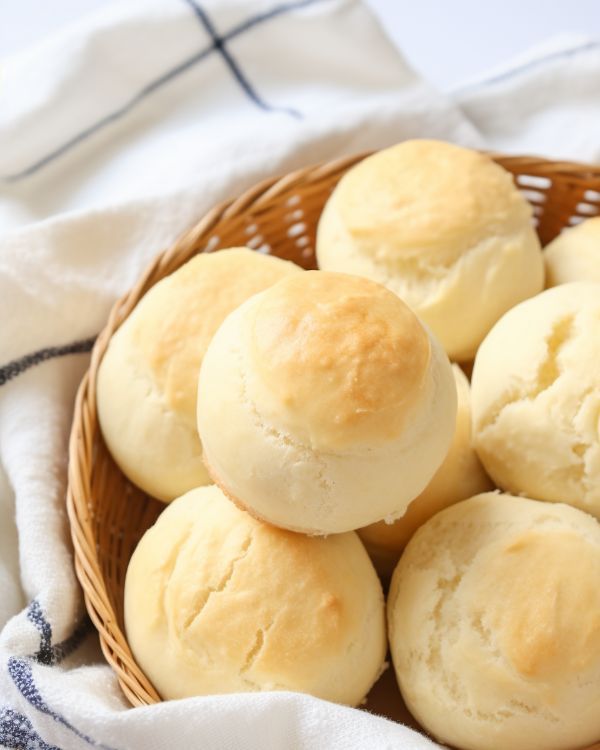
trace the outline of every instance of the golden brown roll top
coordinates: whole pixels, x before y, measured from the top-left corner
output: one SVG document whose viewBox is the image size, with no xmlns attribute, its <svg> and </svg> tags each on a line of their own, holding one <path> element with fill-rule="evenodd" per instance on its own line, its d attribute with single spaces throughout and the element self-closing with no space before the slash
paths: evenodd
<svg viewBox="0 0 600 750">
<path fill-rule="evenodd" d="M 258 517 L 291 530 L 325 534 L 356 529 L 368 522 L 402 514 L 408 502 L 422 490 L 446 454 L 453 430 L 456 398 L 451 368 L 438 343 L 430 337 L 413 313 L 391 292 L 368 280 L 341 274 L 307 272 L 281 282 L 247 302 L 226 319 L 209 346 L 200 373 L 198 399 L 198 427 L 211 477 L 229 496 Z"/>
<path fill-rule="evenodd" d="M 463 361 L 471 359 L 485 334 L 508 308 L 543 289 L 543 261 L 539 241 L 531 223 L 532 209 L 513 183 L 512 176 L 488 157 L 475 151 L 439 141 L 411 140 L 373 154 L 349 170 L 340 181 L 325 206 L 318 226 L 316 251 L 320 269 L 353 273 L 380 282 L 400 296 L 435 333 L 452 359 Z"/>
<path fill-rule="evenodd" d="M 257 377 L 250 382 L 257 388 L 252 397 L 261 400 L 261 410 L 265 417 L 313 448 L 325 451 L 344 450 L 397 439 L 404 428 L 407 415 L 421 395 L 431 359 L 431 347 L 429 337 L 413 313 L 382 286 L 359 278 L 338 274 L 324 274 L 313 271 L 279 285 L 257 302 L 251 318 L 249 340 L 250 362 Z"/>
<path fill-rule="evenodd" d="M 378 152 L 359 163 L 344 176 L 336 189 L 332 203 L 339 213 L 343 225 L 361 253 L 392 269 L 396 267 L 400 272 L 406 260 L 433 262 L 442 267 L 449 267 L 480 242 L 504 227 L 508 231 L 518 229 L 532 216 L 531 208 L 514 187 L 511 174 L 484 155 L 475 151 L 446 143 L 428 140 L 412 140 Z"/>
</svg>

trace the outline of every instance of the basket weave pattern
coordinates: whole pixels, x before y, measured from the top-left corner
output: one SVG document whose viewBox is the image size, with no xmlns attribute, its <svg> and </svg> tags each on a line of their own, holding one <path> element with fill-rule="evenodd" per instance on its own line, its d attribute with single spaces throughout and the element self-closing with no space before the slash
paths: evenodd
<svg viewBox="0 0 600 750">
<path fill-rule="evenodd" d="M 125 695 L 133 706 L 152 704 L 162 700 L 132 656 L 124 633 L 123 610 L 124 579 L 130 556 L 140 538 L 165 506 L 132 485 L 115 465 L 104 444 L 99 427 L 95 399 L 97 369 L 111 336 L 150 287 L 200 252 L 208 252 L 227 247 L 243 245 L 293 261 L 305 268 L 315 268 L 315 232 L 320 213 L 329 194 L 346 170 L 362 158 L 363 154 L 260 182 L 235 200 L 220 204 L 149 266 L 132 290 L 116 302 L 93 350 L 90 367 L 78 391 L 69 448 L 69 481 L 67 504 L 74 547 L 76 572 L 83 589 L 88 612 L 99 633 L 103 653 L 117 675 Z M 600 167 L 546 161 L 541 158 L 492 156 L 513 174 L 517 183 L 533 205 L 537 228 L 543 245 L 554 238 L 563 228 L 600 212 Z"/>
</svg>

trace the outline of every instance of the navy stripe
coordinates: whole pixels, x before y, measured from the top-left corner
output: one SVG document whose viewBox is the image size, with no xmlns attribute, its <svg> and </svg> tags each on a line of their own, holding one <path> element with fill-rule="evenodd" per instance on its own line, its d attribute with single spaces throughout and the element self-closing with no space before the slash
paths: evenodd
<svg viewBox="0 0 600 750">
<path fill-rule="evenodd" d="M 87 635 L 92 632 L 93 628 L 90 620 L 87 617 L 81 621 L 72 634 L 65 640 L 57 644 L 51 645 L 50 665 L 59 664 L 77 649 L 84 640 Z"/>
<path fill-rule="evenodd" d="M 38 601 L 33 599 L 27 610 L 27 618 L 36 628 L 40 634 L 40 645 L 36 653 L 30 657 L 39 663 L 49 666 L 60 663 L 78 647 L 90 630 L 90 620 L 85 618 L 77 627 L 71 636 L 64 641 L 53 646 L 52 641 L 52 629 L 50 623 L 45 617 Z"/>
<path fill-rule="evenodd" d="M 300 113 L 294 109 L 277 107 L 268 104 L 256 91 L 241 69 L 239 65 L 225 45 L 225 38 L 220 38 L 212 22 L 205 11 L 198 3 L 193 0 L 185 0 L 192 9 L 200 21 L 211 38 L 215 49 L 220 53 L 224 61 L 238 83 L 249 99 L 253 102 L 261 109 L 268 112 L 282 112 L 298 119 L 302 117 Z"/>
<path fill-rule="evenodd" d="M 50 624 L 44 616 L 40 605 L 37 600 L 33 600 L 27 610 L 27 619 L 34 624 L 40 635 L 40 644 L 37 652 L 33 657 L 39 662 L 45 664 L 52 664 L 52 629 Z"/>
<path fill-rule="evenodd" d="M 120 119 L 127 114 L 150 95 L 201 61 L 214 50 L 214 46 L 210 46 L 183 62 L 143 88 L 126 103 L 68 140 L 60 146 L 28 167 L 19 172 L 2 177 L 1 180 L 6 183 L 13 183 L 31 175 L 66 153 L 74 147 L 108 125 Z"/>
<path fill-rule="evenodd" d="M 7 706 L 2 706 L 0 709 L 0 746 L 16 750 L 62 750 L 58 746 L 47 744 L 35 730 L 32 724 L 28 718 Z"/>
<path fill-rule="evenodd" d="M 9 657 L 7 665 L 9 674 L 16 688 L 30 706 L 53 719 L 88 744 L 101 750 L 114 750 L 109 747 L 98 742 L 74 726 L 63 716 L 51 708 L 43 698 L 35 683 L 32 666 L 32 659 L 47 666 L 59 663 L 80 644 L 89 628 L 89 621 L 85 620 L 75 630 L 71 636 L 61 643 L 52 645 L 52 628 L 37 600 L 33 600 L 27 610 L 27 619 L 33 624 L 40 634 L 40 641 L 38 650 L 29 657 Z"/>
<path fill-rule="evenodd" d="M 35 173 L 99 131 L 122 118 L 153 93 L 197 64 L 218 48 L 213 44 L 184 61 L 144 87 L 126 103 L 83 130 L 31 165 L 13 174 L 0 176 L 0 183 L 15 183 Z M 220 38 L 220 51 L 223 52 L 223 44 L 254 27 L 288 12 L 324 1 L 325 0 L 299 0 L 295 2 L 282 3 L 241 23 Z M 254 91 L 237 66 L 237 73 L 230 65 L 236 66 L 230 55 L 227 63 L 245 91 L 260 108 L 269 111 L 267 106 Z M 298 113 L 293 110 L 281 109 L 291 115 L 297 117 Z"/>
<path fill-rule="evenodd" d="M 570 58 L 582 53 L 600 48 L 600 42 L 596 41 L 592 41 L 578 47 L 564 50 L 559 50 L 510 69 L 484 80 L 453 89 L 452 94 L 461 94 L 490 85 L 494 85 L 519 76 L 525 73 L 539 68 L 543 68 L 548 64 L 558 60 Z"/>
<path fill-rule="evenodd" d="M 281 3 L 262 13 L 254 16 L 241 23 L 231 31 L 222 36 L 222 40 L 228 41 L 256 26 L 265 22 L 273 19 L 292 10 L 296 10 L 323 2 L 323 0 L 299 0 L 295 1 Z"/>
<path fill-rule="evenodd" d="M 44 348 L 32 353 L 25 355 L 19 359 L 13 360 L 0 367 L 0 386 L 4 385 L 14 378 L 35 366 L 41 363 L 51 359 L 72 354 L 85 353 L 90 352 L 93 347 L 95 341 L 95 337 L 74 342 L 66 345 Z"/>
<path fill-rule="evenodd" d="M 31 664 L 26 658 L 10 657 L 8 661 L 8 671 L 11 678 L 18 691 L 33 708 L 53 719 L 89 745 L 105 750 L 113 750 L 113 749 L 96 741 L 92 738 L 72 725 L 66 718 L 49 707 L 44 700 L 35 683 Z"/>
</svg>

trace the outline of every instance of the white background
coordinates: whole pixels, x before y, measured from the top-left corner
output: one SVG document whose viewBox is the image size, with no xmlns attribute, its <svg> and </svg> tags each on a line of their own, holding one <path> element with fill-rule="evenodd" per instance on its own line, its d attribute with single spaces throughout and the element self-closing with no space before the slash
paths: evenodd
<svg viewBox="0 0 600 750">
<path fill-rule="evenodd" d="M 564 33 L 576 33 L 600 38 L 600 0 L 458 0 L 366 0 L 380 18 L 384 26 L 411 64 L 433 83 L 446 90 L 502 63 L 545 39 Z M 109 0 L 0 0 L 0 58 L 30 46 L 55 30 L 102 6 Z"/>
</svg>

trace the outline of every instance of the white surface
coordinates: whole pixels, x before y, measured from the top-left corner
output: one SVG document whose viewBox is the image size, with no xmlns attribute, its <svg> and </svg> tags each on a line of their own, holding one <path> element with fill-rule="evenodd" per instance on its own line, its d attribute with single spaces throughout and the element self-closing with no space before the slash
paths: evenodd
<svg viewBox="0 0 600 750">
<path fill-rule="evenodd" d="M 487 3 L 466 0 L 364 0 L 380 18 L 385 29 L 412 65 L 431 82 L 443 89 L 448 89 L 497 65 L 552 36 L 565 33 L 575 33 L 600 38 L 600 2 L 596 0 L 576 0 L 556 2 L 545 0 L 491 0 Z M 0 58 L 35 44 L 54 31 L 107 4 L 108 0 L 53 0 L 47 3 L 36 0 L 5 1 L 0 12 Z"/>
<path fill-rule="evenodd" d="M 385 28 L 410 63 L 429 80 L 441 88 L 447 89 L 505 62 L 552 36 L 568 33 L 600 37 L 600 2 L 596 0 L 575 0 L 554 2 L 547 0 L 489 0 L 485 3 L 469 0 L 366 0 L 382 20 Z"/>
</svg>

